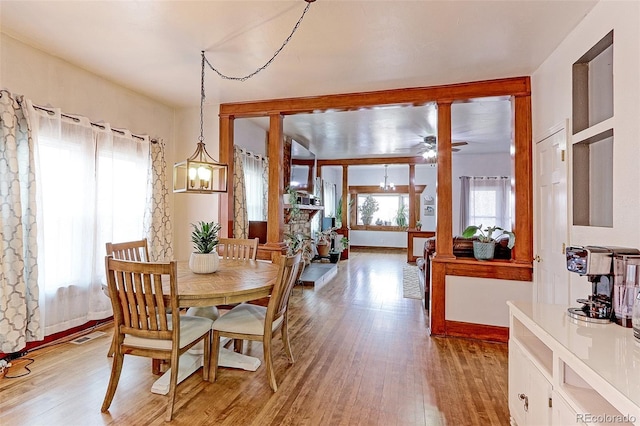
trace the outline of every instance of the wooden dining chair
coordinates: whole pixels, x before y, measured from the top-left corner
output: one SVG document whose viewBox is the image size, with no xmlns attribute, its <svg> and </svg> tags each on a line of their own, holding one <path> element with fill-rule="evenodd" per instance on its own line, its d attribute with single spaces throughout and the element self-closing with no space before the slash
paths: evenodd
<svg viewBox="0 0 640 426">
<path fill-rule="evenodd" d="M 298 271 L 301 266 L 301 253 L 292 256 L 280 255 L 275 261 L 279 267 L 278 274 L 267 307 L 246 303 L 240 304 L 213 322 L 212 351 L 212 381 L 216 379 L 221 337 L 229 337 L 235 339 L 262 341 L 263 345 L 263 351 L 269 383 L 274 392 L 278 390 L 273 368 L 272 351 L 272 345 L 273 337 L 280 331 L 285 351 L 291 363 L 295 362 L 290 347 L 288 331 L 288 307 L 289 297 L 298 275 Z"/>
<path fill-rule="evenodd" d="M 146 239 L 118 243 L 106 242 L 106 255 L 112 255 L 114 259 L 123 260 L 129 260 L 143 262 L 147 262 L 151 259 L 149 257 L 148 244 Z M 112 342 L 107 355 L 109 357 L 113 356 L 115 349 L 115 344 L 116 334 L 114 333 L 112 340 Z M 106 296 L 110 298 L 108 291 L 108 286 L 104 285 L 103 284 L 102 289 Z M 159 372 L 159 367 L 156 362 L 153 368 Z"/>
<path fill-rule="evenodd" d="M 220 238 L 219 238 L 219 242 L 217 246 L 219 256 L 224 259 L 251 260 L 256 260 L 259 240 L 258 238 L 252 239 Z"/>
<path fill-rule="evenodd" d="M 107 255 L 113 255 L 113 259 L 124 260 L 128 260 L 142 262 L 149 262 L 150 260 L 147 239 L 140 240 L 118 243 L 106 242 L 106 251 Z"/>
<path fill-rule="evenodd" d="M 177 281 L 177 262 L 160 263 L 138 262 L 114 259 L 113 256 L 106 256 L 105 263 L 108 283 L 116 327 L 116 346 L 109 383 L 101 410 L 105 412 L 109 409 L 119 381 L 125 355 L 135 355 L 171 361 L 170 381 L 165 420 L 171 421 L 173 413 L 179 367 L 179 356 L 203 340 L 204 346 L 203 380 L 209 381 L 210 357 L 210 339 L 212 323 L 211 319 L 192 316 L 181 316 L 178 306 Z M 163 278 L 169 285 L 168 300 L 163 293 Z M 167 313 L 170 306 L 171 314 Z"/>
</svg>

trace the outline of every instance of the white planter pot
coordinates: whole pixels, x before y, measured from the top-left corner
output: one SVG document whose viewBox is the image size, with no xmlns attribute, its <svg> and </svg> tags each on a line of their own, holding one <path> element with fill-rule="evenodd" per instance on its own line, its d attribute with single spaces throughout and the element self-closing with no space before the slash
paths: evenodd
<svg viewBox="0 0 640 426">
<path fill-rule="evenodd" d="M 283 194 L 283 203 L 286 205 L 295 204 L 291 202 L 291 195 L 289 194 Z"/>
<path fill-rule="evenodd" d="M 192 272 L 199 274 L 206 274 L 215 272 L 219 266 L 219 257 L 217 252 L 207 253 L 198 253 L 192 252 L 189 261 L 189 266 Z"/>
<path fill-rule="evenodd" d="M 474 257 L 478 260 L 486 260 L 493 259 L 494 255 L 495 246 L 495 242 L 488 243 L 477 241 L 473 241 L 473 247 Z"/>
</svg>

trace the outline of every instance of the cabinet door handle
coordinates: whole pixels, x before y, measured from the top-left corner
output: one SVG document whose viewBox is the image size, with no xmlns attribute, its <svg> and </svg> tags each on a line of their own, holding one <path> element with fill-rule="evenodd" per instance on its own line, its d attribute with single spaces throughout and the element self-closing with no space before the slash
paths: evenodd
<svg viewBox="0 0 640 426">
<path fill-rule="evenodd" d="M 522 393 L 520 393 L 519 395 L 518 393 L 518 398 L 522 401 L 524 401 L 524 411 L 527 412 L 528 412 L 528 396 Z"/>
</svg>

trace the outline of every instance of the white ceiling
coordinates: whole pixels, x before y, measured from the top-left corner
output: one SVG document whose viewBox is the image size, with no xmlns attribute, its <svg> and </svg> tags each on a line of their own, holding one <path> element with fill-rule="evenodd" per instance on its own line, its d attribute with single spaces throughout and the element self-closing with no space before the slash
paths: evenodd
<svg viewBox="0 0 640 426">
<path fill-rule="evenodd" d="M 295 35 L 269 67 L 246 82 L 223 80 L 207 68 L 205 82 L 208 104 L 391 89 L 530 75 L 597 2 L 592 0 L 476 1 L 374 1 L 318 0 L 311 5 Z M 247 75 L 265 63 L 282 44 L 308 3 L 302 1 L 0 1 L 1 31 L 7 34 L 126 87 L 175 107 L 199 105 L 200 51 L 205 49 L 208 60 L 226 75 Z M 432 105 L 418 108 L 389 108 L 352 112 L 297 115 L 285 118 L 285 132 L 310 143 L 320 158 L 381 155 L 407 155 L 424 136 L 435 134 Z M 492 99 L 485 102 L 455 104 L 453 110 L 453 139 L 470 142 L 459 153 L 493 150 L 510 135 L 508 101 Z"/>
</svg>

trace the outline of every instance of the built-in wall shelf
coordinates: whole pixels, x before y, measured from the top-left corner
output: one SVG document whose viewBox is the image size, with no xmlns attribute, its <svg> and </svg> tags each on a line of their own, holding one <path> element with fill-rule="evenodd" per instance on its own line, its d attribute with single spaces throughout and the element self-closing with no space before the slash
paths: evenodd
<svg viewBox="0 0 640 426">
<path fill-rule="evenodd" d="M 572 200 L 573 210 L 573 226 L 582 226 L 613 227 L 613 176 L 614 130 L 613 55 L 614 44 L 613 31 L 610 31 L 578 60 L 573 64 L 572 71 L 573 95 L 572 100 L 573 128 L 572 154 L 573 186 Z"/>
<path fill-rule="evenodd" d="M 285 216 L 285 223 L 289 223 L 291 219 L 291 211 L 294 206 L 299 210 L 308 212 L 310 221 L 318 212 L 324 210 L 324 206 L 312 205 L 298 204 L 294 205 L 288 204 L 284 204 Z"/>
</svg>

